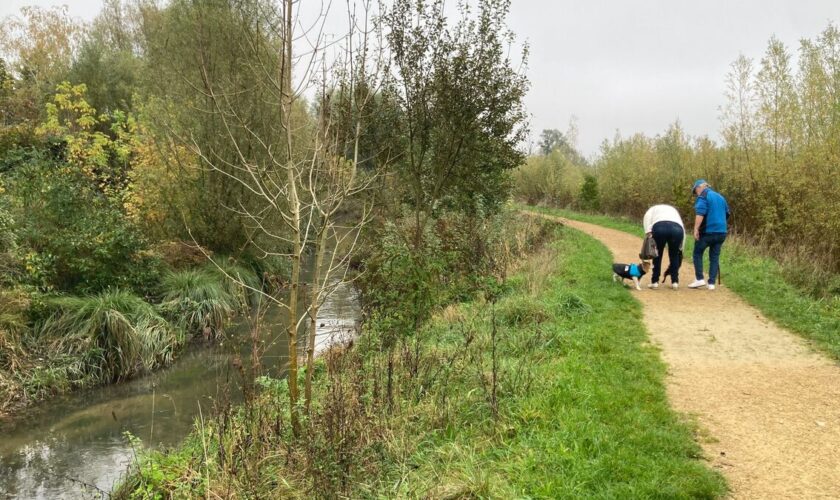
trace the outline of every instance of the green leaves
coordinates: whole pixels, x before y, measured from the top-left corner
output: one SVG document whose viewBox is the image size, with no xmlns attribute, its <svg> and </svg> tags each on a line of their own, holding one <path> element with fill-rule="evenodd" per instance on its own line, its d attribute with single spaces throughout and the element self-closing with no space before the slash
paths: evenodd
<svg viewBox="0 0 840 500">
<path fill-rule="evenodd" d="M 505 172 L 521 163 L 523 156 L 518 147 L 527 132 L 526 115 L 522 100 L 528 86 L 527 78 L 516 69 L 507 52 L 511 34 L 505 23 L 510 2 L 482 0 L 478 3 L 475 17 L 462 8 L 460 20 L 453 25 L 449 24 L 443 11 L 443 2 L 398 0 L 383 18 L 394 63 L 385 88 L 386 93 L 400 110 L 395 119 L 395 143 L 400 149 L 396 170 L 402 181 L 400 188 L 414 210 L 430 213 L 443 209 L 472 213 L 497 211 L 510 190 Z"/>
</svg>

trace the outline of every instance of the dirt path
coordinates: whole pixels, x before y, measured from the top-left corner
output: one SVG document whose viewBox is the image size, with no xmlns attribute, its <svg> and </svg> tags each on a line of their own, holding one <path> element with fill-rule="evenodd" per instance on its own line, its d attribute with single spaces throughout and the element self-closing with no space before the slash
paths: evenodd
<svg viewBox="0 0 840 500">
<path fill-rule="evenodd" d="M 681 288 L 676 291 L 670 289 L 648 290 L 646 278 L 641 292 L 634 291 L 643 306 L 644 320 L 653 342 L 660 347 L 668 367 L 667 390 L 672 405 L 676 410 L 696 417 L 705 436 L 699 438 L 711 464 L 726 476 L 732 491 L 731 497 L 740 499 L 789 498 L 805 499 L 840 498 L 840 366 L 809 348 L 805 341 L 774 324 L 723 286 L 714 291 L 685 289 L 693 279 L 693 265 L 688 261 L 682 267 L 680 275 Z M 595 225 L 555 218 L 596 238 L 608 247 L 619 262 L 637 262 L 641 239 L 629 234 Z"/>
</svg>

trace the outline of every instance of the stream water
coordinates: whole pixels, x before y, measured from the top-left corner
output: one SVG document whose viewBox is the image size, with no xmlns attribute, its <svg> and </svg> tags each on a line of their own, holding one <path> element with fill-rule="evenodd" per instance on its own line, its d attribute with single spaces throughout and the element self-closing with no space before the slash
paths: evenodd
<svg viewBox="0 0 840 500">
<path fill-rule="evenodd" d="M 231 366 L 229 353 L 220 347 L 195 347 L 188 350 L 170 367 L 147 376 L 122 383 L 59 397 L 24 411 L 18 418 L 0 423 L 0 498 L 54 499 L 59 498 L 97 498 L 101 491 L 109 491 L 136 456 L 124 433 L 129 432 L 142 440 L 145 447 L 174 446 L 187 435 L 196 418 L 212 413 L 214 404 L 226 387 L 230 388 L 230 399 L 240 399 L 238 377 Z M 337 336 L 352 332 L 359 316 L 358 298 L 352 286 L 342 284 L 324 303 L 319 314 L 316 343 L 322 350 Z M 265 367 L 281 367 L 287 358 L 284 311 L 273 309 L 266 316 L 267 348 L 262 362 Z M 241 335 L 247 335 L 247 326 L 238 326 Z"/>
</svg>

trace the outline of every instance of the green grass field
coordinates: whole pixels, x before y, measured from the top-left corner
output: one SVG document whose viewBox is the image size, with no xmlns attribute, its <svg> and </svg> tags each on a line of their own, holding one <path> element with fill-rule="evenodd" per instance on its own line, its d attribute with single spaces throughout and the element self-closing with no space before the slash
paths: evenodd
<svg viewBox="0 0 840 500">
<path fill-rule="evenodd" d="M 814 298 L 788 281 L 785 276 L 791 271 L 773 259 L 762 255 L 753 248 L 735 239 L 730 239 L 724 245 L 721 257 L 721 270 L 724 284 L 772 320 L 812 342 L 818 348 L 835 359 L 840 361 L 840 297 Z M 623 231 L 642 237 L 643 231 L 640 223 L 621 218 L 584 214 L 567 210 L 522 206 L 529 210 L 556 215 Z M 692 269 L 691 256 L 694 240 L 689 236 L 686 242 L 684 265 Z M 708 259 L 704 267 L 708 271 Z"/>
</svg>

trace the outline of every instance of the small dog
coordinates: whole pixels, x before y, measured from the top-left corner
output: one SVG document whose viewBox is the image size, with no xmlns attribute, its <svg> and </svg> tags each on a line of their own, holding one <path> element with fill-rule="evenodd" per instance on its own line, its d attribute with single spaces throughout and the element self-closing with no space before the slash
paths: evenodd
<svg viewBox="0 0 840 500">
<path fill-rule="evenodd" d="M 616 281 L 620 278 L 623 285 L 625 279 L 632 279 L 636 289 L 641 291 L 640 282 L 640 278 L 649 272 L 651 264 L 649 261 L 644 261 L 638 264 L 632 264 L 614 263 L 612 267 L 613 271 L 613 281 Z"/>
</svg>

